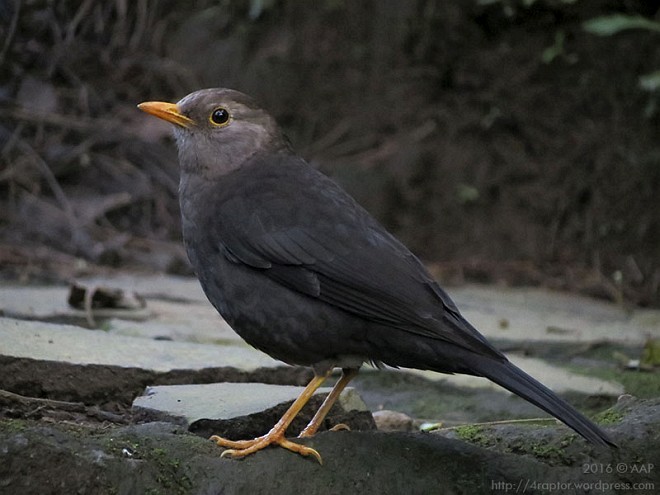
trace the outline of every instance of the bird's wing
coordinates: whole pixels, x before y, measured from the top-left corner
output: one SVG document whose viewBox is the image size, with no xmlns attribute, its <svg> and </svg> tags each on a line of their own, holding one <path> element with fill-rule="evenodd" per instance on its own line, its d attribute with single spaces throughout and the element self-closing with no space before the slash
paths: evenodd
<svg viewBox="0 0 660 495">
<path fill-rule="evenodd" d="M 451 298 L 443 291 L 416 257 L 332 181 L 302 162 L 303 166 L 297 168 L 290 174 L 259 177 L 259 188 L 241 188 L 237 183 L 237 193 L 223 200 L 213 226 L 226 257 L 233 262 L 243 264 L 259 270 L 282 285 L 374 322 L 453 343 L 472 350 L 490 353 L 496 352 L 476 330 L 463 319 Z M 232 219 L 248 219 L 238 224 Z"/>
</svg>

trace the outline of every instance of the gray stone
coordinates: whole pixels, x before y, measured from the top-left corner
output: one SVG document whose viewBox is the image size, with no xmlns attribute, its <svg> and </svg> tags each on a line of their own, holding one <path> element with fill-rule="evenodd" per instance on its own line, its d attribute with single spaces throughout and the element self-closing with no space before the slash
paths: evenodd
<svg viewBox="0 0 660 495">
<path fill-rule="evenodd" d="M 215 384 L 148 387 L 143 396 L 137 398 L 133 403 L 134 417 L 140 421 L 168 421 L 185 427 L 199 436 L 208 437 L 214 434 L 235 439 L 253 438 L 268 432 L 303 390 L 303 387 L 272 385 L 257 383 L 219 383 Z M 354 430 L 370 430 L 375 428 L 373 417 L 357 393 L 348 387 L 342 394 L 327 416 L 320 430 L 342 423 Z M 307 404 L 299 413 L 289 427 L 289 431 L 294 435 L 306 426 L 329 392 L 329 387 L 317 391 Z"/>
<path fill-rule="evenodd" d="M 628 309 L 609 303 L 578 295 L 557 292 L 544 289 L 466 286 L 448 291 L 465 317 L 488 338 L 519 341 L 546 341 L 579 343 L 608 341 L 630 344 L 642 344 L 650 337 L 660 337 L 660 309 Z"/>
<path fill-rule="evenodd" d="M 157 419 L 162 420 L 166 419 L 187 427 L 199 420 L 228 420 L 245 416 L 255 415 L 276 407 L 286 407 L 296 399 L 302 391 L 303 387 L 264 384 L 260 383 L 215 383 L 211 384 L 159 386 L 148 387 L 143 395 L 133 401 L 133 411 L 142 418 L 149 420 Z M 337 401 L 344 411 L 369 411 L 354 389 L 347 387 Z M 314 394 L 325 397 L 331 388 L 321 388 Z"/>
<path fill-rule="evenodd" d="M 510 360 L 526 372 L 542 382 L 556 393 L 576 392 L 588 395 L 597 395 L 617 397 L 625 392 L 624 386 L 616 381 L 582 375 L 565 368 L 554 366 L 540 359 L 509 355 Z M 464 375 L 450 375 L 421 370 L 406 370 L 405 372 L 414 374 L 433 381 L 441 381 L 458 387 L 495 389 L 507 394 L 512 395 L 511 393 L 486 378 Z"/>
<path fill-rule="evenodd" d="M 122 367 L 138 368 L 160 372 L 184 369 L 197 370 L 215 366 L 230 367 L 246 371 L 251 371 L 265 367 L 281 367 L 285 365 L 256 350 L 245 345 L 229 346 L 207 345 L 194 343 L 154 340 L 117 335 L 110 335 L 102 331 L 85 330 L 75 326 L 46 323 L 35 321 L 25 321 L 8 318 L 0 318 L 0 354 L 4 356 L 26 358 L 49 361 L 62 361 L 74 364 L 95 364 Z"/>
<path fill-rule="evenodd" d="M 57 400 L 93 402 L 117 401 L 127 405 L 148 385 L 233 381 L 237 382 L 254 381 L 282 384 L 301 384 L 310 379 L 311 370 L 288 366 L 246 345 L 214 345 L 154 340 L 116 335 L 66 325 L 0 318 L 0 388 L 23 395 L 44 396 Z"/>
<path fill-rule="evenodd" d="M 68 287 L 41 287 L 10 285 L 1 285 L 0 290 L 0 306 L 1 314 L 5 316 L 22 319 L 38 319 L 44 321 L 52 321 L 84 324 L 86 320 L 85 311 L 72 308 L 67 303 L 69 291 Z M 145 319 L 149 317 L 149 312 L 145 309 L 139 310 L 113 310 L 113 315 L 131 316 L 136 319 Z"/>
<path fill-rule="evenodd" d="M 409 416 L 400 412 L 388 410 L 380 410 L 373 413 L 373 416 L 378 430 L 385 431 L 412 431 L 413 427 L 413 419 Z"/>
<path fill-rule="evenodd" d="M 196 279 L 167 276 L 126 276 L 107 278 L 83 279 L 76 282 L 82 287 L 105 287 L 122 290 L 127 294 L 138 294 L 146 303 L 146 307 L 130 309 L 104 308 L 94 308 L 89 315 L 83 310 L 70 307 L 67 302 L 69 294 L 69 287 L 40 287 L 13 285 L 0 286 L 0 314 L 11 318 L 71 324 L 88 328 L 91 315 L 97 326 L 107 332 L 137 337 L 165 339 L 203 343 L 243 343 L 240 338 L 219 315 L 206 299 Z"/>
<path fill-rule="evenodd" d="M 147 299 L 154 299 L 187 302 L 195 302 L 209 304 L 197 279 L 193 277 L 184 277 L 160 274 L 150 275 L 125 273 L 106 277 L 94 277 L 76 279 L 82 284 L 89 285 L 101 285 L 114 287 L 129 291 L 135 292 Z"/>
</svg>

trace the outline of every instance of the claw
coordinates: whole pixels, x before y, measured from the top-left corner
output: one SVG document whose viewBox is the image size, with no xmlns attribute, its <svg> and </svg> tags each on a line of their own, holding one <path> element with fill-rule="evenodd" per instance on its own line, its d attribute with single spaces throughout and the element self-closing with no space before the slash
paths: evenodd
<svg viewBox="0 0 660 495">
<path fill-rule="evenodd" d="M 351 430 L 349 426 L 343 423 L 339 423 L 328 430 L 331 431 L 335 432 L 338 431 L 349 431 Z"/>
<path fill-rule="evenodd" d="M 234 453 L 237 451 L 233 449 L 228 449 L 224 451 L 223 451 L 220 456 L 222 458 L 234 458 Z"/>
<path fill-rule="evenodd" d="M 322 459 L 318 451 L 312 448 L 302 445 L 295 443 L 284 438 L 279 442 L 278 442 L 280 446 L 304 456 L 313 456 L 321 466 L 323 463 Z"/>
</svg>

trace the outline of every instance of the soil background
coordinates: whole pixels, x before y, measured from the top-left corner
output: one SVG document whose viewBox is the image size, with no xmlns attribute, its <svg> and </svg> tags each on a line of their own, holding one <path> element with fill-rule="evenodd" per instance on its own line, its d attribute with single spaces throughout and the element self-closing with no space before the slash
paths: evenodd
<svg viewBox="0 0 660 495">
<path fill-rule="evenodd" d="M 191 273 L 180 244 L 176 155 L 168 127 L 139 112 L 134 105 L 145 100 L 174 101 L 201 87 L 226 86 L 251 94 L 276 116 L 299 152 L 339 182 L 429 264 L 443 283 L 470 281 L 539 285 L 574 290 L 630 304 L 660 306 L 660 93 L 657 82 L 660 65 L 659 3 L 655 1 L 517 0 L 320 1 L 266 0 L 238 1 L 10 1 L 0 2 L 0 267 L 3 278 L 61 281 L 97 266 L 145 268 L 176 273 Z M 613 14 L 641 20 L 638 29 L 620 29 L 608 35 L 596 35 L 585 23 Z"/>
</svg>

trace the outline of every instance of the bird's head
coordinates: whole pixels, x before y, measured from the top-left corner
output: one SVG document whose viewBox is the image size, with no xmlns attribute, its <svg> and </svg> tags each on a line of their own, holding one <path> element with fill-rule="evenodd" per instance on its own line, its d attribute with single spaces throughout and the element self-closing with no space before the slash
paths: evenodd
<svg viewBox="0 0 660 495">
<path fill-rule="evenodd" d="M 257 152 L 276 152 L 287 148 L 288 144 L 272 116 L 260 107 L 248 96 L 238 91 L 220 88 L 199 90 L 186 96 L 177 103 L 155 102 L 147 102 L 137 105 L 141 110 L 174 124 L 174 133 L 179 151 L 179 159 L 182 170 L 189 173 L 200 173 L 209 178 L 219 177 L 239 167 Z"/>
</svg>

